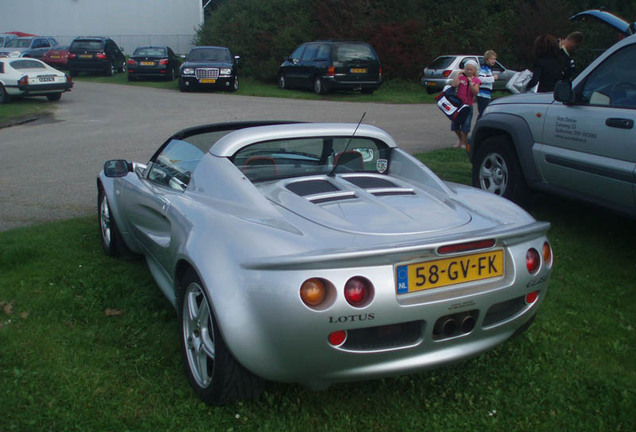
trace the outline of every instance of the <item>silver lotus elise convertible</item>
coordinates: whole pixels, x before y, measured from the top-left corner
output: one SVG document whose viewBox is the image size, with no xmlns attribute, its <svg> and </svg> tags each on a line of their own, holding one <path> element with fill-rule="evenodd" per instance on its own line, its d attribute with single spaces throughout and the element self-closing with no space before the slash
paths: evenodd
<svg viewBox="0 0 636 432">
<path fill-rule="evenodd" d="M 258 396 L 265 380 L 303 384 L 321 390 L 333 383 L 410 373 L 468 358 L 490 349 L 528 327 L 546 295 L 554 259 L 546 234 L 550 224 L 536 221 L 512 202 L 471 187 L 443 182 L 418 160 L 398 147 L 390 135 L 371 125 L 274 122 L 241 122 L 200 126 L 183 130 L 170 137 L 145 164 L 116 160 L 107 161 L 97 179 L 99 224 L 105 252 L 110 255 L 142 254 L 160 289 L 177 309 L 187 373 L 197 395 L 210 405 Z"/>
</svg>

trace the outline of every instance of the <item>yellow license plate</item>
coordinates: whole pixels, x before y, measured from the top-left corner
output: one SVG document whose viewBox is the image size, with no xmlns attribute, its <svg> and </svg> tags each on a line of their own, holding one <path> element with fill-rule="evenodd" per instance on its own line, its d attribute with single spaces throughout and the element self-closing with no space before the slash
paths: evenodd
<svg viewBox="0 0 636 432">
<path fill-rule="evenodd" d="M 201 78 L 200 83 L 205 83 L 203 84 L 210 83 L 215 83 L 216 81 L 216 79 L 202 79 Z"/>
<path fill-rule="evenodd" d="M 365 68 L 351 68 L 350 71 L 352 73 L 367 73 L 367 69 Z"/>
<path fill-rule="evenodd" d="M 80 56 L 78 57 L 83 58 L 91 58 L 94 56 L 91 54 L 80 54 Z"/>
<path fill-rule="evenodd" d="M 51 55 L 50 58 L 54 59 L 58 59 L 62 57 L 58 55 L 57 55 Z"/>
<path fill-rule="evenodd" d="M 436 87 L 437 85 L 437 83 L 435 82 L 430 82 L 430 81 L 426 83 L 428 85 L 426 86 L 432 87 Z"/>
<path fill-rule="evenodd" d="M 153 66 L 154 64 L 154 62 L 152 61 L 143 61 L 142 60 L 141 65 L 146 66 Z"/>
<path fill-rule="evenodd" d="M 504 275 L 504 266 L 503 249 L 493 251 L 434 260 L 396 266 L 397 295 L 412 293 L 419 291 L 433 289 L 452 285 L 498 277 Z"/>
</svg>

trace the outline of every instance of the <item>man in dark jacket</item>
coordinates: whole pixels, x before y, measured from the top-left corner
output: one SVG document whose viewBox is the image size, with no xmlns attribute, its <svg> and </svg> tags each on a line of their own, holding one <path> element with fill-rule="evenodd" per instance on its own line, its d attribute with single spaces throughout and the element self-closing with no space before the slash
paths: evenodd
<svg viewBox="0 0 636 432">
<path fill-rule="evenodd" d="M 576 75 L 576 66 L 575 61 L 572 56 L 578 48 L 583 42 L 583 33 L 576 31 L 571 33 L 564 39 L 560 40 L 560 56 L 564 65 L 563 74 L 563 78 L 571 80 Z"/>
</svg>

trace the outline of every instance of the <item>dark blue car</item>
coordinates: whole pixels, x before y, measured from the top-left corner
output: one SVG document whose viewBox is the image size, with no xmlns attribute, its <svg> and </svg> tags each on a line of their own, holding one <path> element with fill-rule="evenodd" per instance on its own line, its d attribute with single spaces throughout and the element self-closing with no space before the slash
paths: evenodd
<svg viewBox="0 0 636 432">
<path fill-rule="evenodd" d="M 239 56 L 233 56 L 227 47 L 208 46 L 199 46 L 192 49 L 188 55 L 185 62 L 181 66 L 179 75 L 179 89 L 183 92 L 206 88 L 221 89 L 233 92 L 238 91 L 239 83 L 237 68 Z"/>
</svg>

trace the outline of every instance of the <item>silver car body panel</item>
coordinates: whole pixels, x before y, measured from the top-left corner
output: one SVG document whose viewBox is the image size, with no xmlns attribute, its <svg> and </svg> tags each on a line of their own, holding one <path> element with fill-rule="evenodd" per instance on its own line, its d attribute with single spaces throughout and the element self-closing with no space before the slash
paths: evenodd
<svg viewBox="0 0 636 432">
<path fill-rule="evenodd" d="M 153 277 L 174 306 L 180 268 L 185 265 L 193 267 L 204 284 L 226 344 L 239 362 L 256 375 L 274 381 L 302 383 L 318 390 L 336 382 L 404 374 L 471 357 L 502 343 L 533 318 L 547 291 L 552 265 L 544 262 L 534 275 L 526 271 L 526 251 L 531 247 L 541 252 L 550 224 L 535 221 L 528 213 L 509 201 L 467 186 L 442 182 L 420 161 L 398 148 L 389 134 L 372 126 L 360 125 L 355 135 L 383 141 L 392 151 L 389 172 L 380 175 L 398 186 L 390 194 L 352 184 L 355 176 L 375 178 L 381 174 L 367 173 L 315 175 L 310 178 L 335 184 L 341 191 L 354 193 L 355 198 L 322 202 L 292 193 L 287 185 L 308 180 L 300 176 L 252 183 L 230 158 L 249 144 L 281 138 L 352 135 L 356 124 L 295 124 L 246 128 L 223 136 L 199 161 L 185 192 L 154 184 L 147 176 L 150 165 L 135 164 L 133 172 L 122 178 L 107 178 L 102 170 L 98 178 L 128 247 L 145 255 Z M 503 250 L 505 270 L 501 277 L 397 295 L 396 265 L 466 255 L 462 252 L 441 256 L 439 246 L 480 240 L 495 240 L 491 250 Z M 442 316 L 476 310 L 477 324 L 471 332 L 441 340 L 431 338 L 435 322 Z M 312 309 L 302 302 L 298 291 L 303 281 L 319 276 L 333 284 L 335 295 L 324 308 Z M 374 346 L 331 346 L 328 341 L 329 334 L 340 329 L 357 335 L 375 332 L 397 332 L 394 338 Z M 360 275 L 373 283 L 373 300 L 362 307 L 352 307 L 341 294 L 347 279 Z M 508 314 L 492 319 L 493 306 L 516 304 Z M 538 290 L 539 298 L 529 305 L 523 302 L 524 295 Z"/>
</svg>

